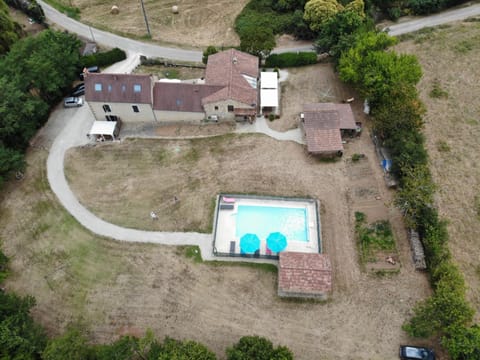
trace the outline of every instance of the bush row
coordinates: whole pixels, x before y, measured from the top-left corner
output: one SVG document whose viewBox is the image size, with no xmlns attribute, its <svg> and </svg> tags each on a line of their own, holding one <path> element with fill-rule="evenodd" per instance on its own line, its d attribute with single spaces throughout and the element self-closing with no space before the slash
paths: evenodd
<svg viewBox="0 0 480 360">
<path fill-rule="evenodd" d="M 448 245 L 448 234 L 445 222 L 441 220 L 434 205 L 434 197 L 435 187 L 428 166 L 428 155 L 426 151 L 422 132 L 424 107 L 418 97 L 416 85 L 421 76 L 421 70 L 415 58 L 409 55 L 399 55 L 392 51 L 383 51 L 396 42 L 385 33 L 361 32 L 354 37 L 350 47 L 342 52 L 339 63 L 340 79 L 353 83 L 370 101 L 374 130 L 387 147 L 391 150 L 395 173 L 399 177 L 401 186 L 396 197 L 396 204 L 404 211 L 406 223 L 419 231 L 425 250 L 427 263 L 434 292 L 431 297 L 417 304 L 414 309 L 414 316 L 403 328 L 411 336 L 419 337 L 440 336 L 442 343 L 453 359 L 480 359 L 480 328 L 475 325 L 470 327 L 474 313 L 465 298 L 465 283 L 462 275 L 452 260 Z"/>
<path fill-rule="evenodd" d="M 127 58 L 125 51 L 118 48 L 114 48 L 114 49 L 107 51 L 81 57 L 80 61 L 81 67 L 90 67 L 96 65 L 100 67 L 105 67 L 115 63 L 123 60 Z"/>
<path fill-rule="evenodd" d="M 317 54 L 314 52 L 296 52 L 298 53 L 288 52 L 290 53 L 272 54 L 268 56 L 265 62 L 266 67 L 274 68 L 279 67 L 277 68 L 295 67 L 309 65 L 317 63 Z"/>
</svg>

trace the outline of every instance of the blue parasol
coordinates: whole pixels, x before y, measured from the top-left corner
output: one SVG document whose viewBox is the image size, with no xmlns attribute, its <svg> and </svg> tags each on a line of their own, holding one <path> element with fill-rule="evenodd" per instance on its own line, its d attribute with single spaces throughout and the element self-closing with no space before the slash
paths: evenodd
<svg viewBox="0 0 480 360">
<path fill-rule="evenodd" d="M 257 235 L 249 233 L 248 233 L 244 235 L 243 235 L 240 240 L 240 246 L 241 250 L 245 253 L 253 253 L 260 248 L 260 240 Z"/>
<path fill-rule="evenodd" d="M 273 232 L 272 234 L 271 232 L 267 238 L 267 245 L 269 249 L 273 252 L 279 252 L 283 251 L 286 247 L 287 245 L 287 241 L 286 236 L 279 232 Z"/>
</svg>

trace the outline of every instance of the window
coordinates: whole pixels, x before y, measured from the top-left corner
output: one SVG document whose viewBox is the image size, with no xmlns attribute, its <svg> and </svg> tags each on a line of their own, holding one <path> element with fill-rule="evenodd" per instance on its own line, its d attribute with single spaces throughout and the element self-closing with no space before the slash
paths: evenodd
<svg viewBox="0 0 480 360">
<path fill-rule="evenodd" d="M 234 110 L 234 106 L 232 105 L 228 105 L 228 112 L 233 112 Z"/>
<path fill-rule="evenodd" d="M 218 106 L 214 106 L 214 110 L 218 110 Z"/>
<path fill-rule="evenodd" d="M 104 112 L 111 112 L 111 109 L 109 105 L 107 104 L 105 104 L 101 107 L 103 107 Z"/>
<path fill-rule="evenodd" d="M 132 108 L 135 113 L 138 113 L 139 111 L 139 109 L 137 105 L 133 105 Z"/>
<path fill-rule="evenodd" d="M 176 99 L 176 105 L 179 106 L 183 103 L 182 102 L 181 99 Z"/>
<path fill-rule="evenodd" d="M 102 90 L 102 84 L 100 83 L 95 83 L 94 87 L 96 92 L 101 92 Z"/>
<path fill-rule="evenodd" d="M 126 85 L 124 84 L 122 84 L 121 89 L 121 90 L 123 94 L 126 90 Z"/>
<path fill-rule="evenodd" d="M 111 92 L 112 90 L 112 85 L 109 84 L 107 88 L 108 92 Z"/>
<path fill-rule="evenodd" d="M 140 84 L 134 84 L 133 87 L 134 93 L 140 93 L 142 88 Z"/>
</svg>

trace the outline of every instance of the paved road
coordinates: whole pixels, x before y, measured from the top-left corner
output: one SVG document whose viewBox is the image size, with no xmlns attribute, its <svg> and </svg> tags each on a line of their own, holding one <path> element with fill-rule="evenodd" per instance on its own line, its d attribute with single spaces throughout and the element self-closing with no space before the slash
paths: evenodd
<svg viewBox="0 0 480 360">
<path fill-rule="evenodd" d="M 448 10 L 437 14 L 408 21 L 390 26 L 388 32 L 390 35 L 394 36 L 416 31 L 426 27 L 431 27 L 450 22 L 466 19 L 466 18 L 480 15 L 480 4 L 470 5 L 470 6 L 453 10 Z"/>
</svg>

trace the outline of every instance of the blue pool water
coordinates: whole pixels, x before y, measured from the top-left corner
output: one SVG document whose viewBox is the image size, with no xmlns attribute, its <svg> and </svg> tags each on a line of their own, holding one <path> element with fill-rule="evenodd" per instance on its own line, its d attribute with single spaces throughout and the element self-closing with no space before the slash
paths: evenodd
<svg viewBox="0 0 480 360">
<path fill-rule="evenodd" d="M 261 240 L 265 240 L 271 232 L 280 232 L 285 235 L 288 241 L 301 241 L 308 242 L 307 217 L 306 208 L 292 208 L 261 206 L 238 205 L 236 217 L 236 236 L 240 237 L 247 233 L 252 233 L 257 235 Z"/>
</svg>

